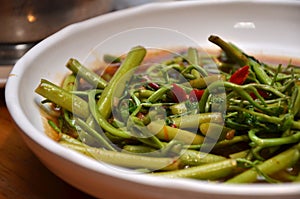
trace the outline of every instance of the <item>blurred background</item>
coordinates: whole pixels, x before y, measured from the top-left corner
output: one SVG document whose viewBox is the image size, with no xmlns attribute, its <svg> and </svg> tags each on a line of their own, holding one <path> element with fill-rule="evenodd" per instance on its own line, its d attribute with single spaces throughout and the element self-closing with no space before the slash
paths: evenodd
<svg viewBox="0 0 300 199">
<path fill-rule="evenodd" d="M 97 16 L 107 13 L 143 4 L 154 2 L 159 2 L 172 1 L 170 0 L 41 0 L 0 0 L 0 24 L 1 28 L 0 37 L 0 87 L 4 87 L 7 78 L 14 64 L 32 47 L 42 40 L 66 26 L 73 23 L 78 22 Z"/>
<path fill-rule="evenodd" d="M 42 0 L 44 1 L 36 0 L 0 0 L 0 22 L 1 26 L 0 41 L 0 65 L 12 65 L 27 51 L 33 46 L 40 41 L 64 27 L 70 24 L 103 14 L 114 11 L 147 3 L 158 1 L 168 1 L 166 0 L 85 0 Z"/>
</svg>

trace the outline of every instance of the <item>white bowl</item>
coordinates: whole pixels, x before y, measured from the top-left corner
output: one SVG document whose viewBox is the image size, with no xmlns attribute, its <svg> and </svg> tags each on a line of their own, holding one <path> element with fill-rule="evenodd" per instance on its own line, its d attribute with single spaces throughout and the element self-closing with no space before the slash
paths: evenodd
<svg viewBox="0 0 300 199">
<path fill-rule="evenodd" d="M 176 47 L 182 38 L 195 42 L 202 47 L 213 47 L 207 40 L 209 35 L 215 34 L 235 43 L 241 48 L 248 52 L 259 54 L 286 55 L 286 56 L 300 58 L 299 22 L 300 18 L 300 1 L 276 1 L 189 1 L 155 4 L 150 4 L 134 8 L 107 14 L 76 24 L 69 26 L 41 42 L 29 51 L 13 68 L 6 85 L 6 101 L 9 111 L 19 128 L 26 143 L 43 163 L 55 174 L 72 185 L 94 196 L 104 198 L 212 198 L 273 198 L 300 198 L 300 184 L 290 184 L 268 185 L 262 184 L 240 185 L 229 185 L 210 183 L 186 179 L 167 179 L 129 173 L 114 169 L 61 146 L 46 136 L 41 117 L 36 101 L 38 97 L 34 92 L 41 78 L 46 78 L 56 83 L 60 83 L 67 70 L 64 66 L 67 60 L 72 57 L 84 61 L 93 48 L 100 43 L 97 50 L 106 45 L 107 41 L 111 42 L 111 49 L 105 49 L 104 52 L 121 51 L 135 44 L 148 45 L 165 45 L 172 44 Z M 133 36 L 120 42 L 112 42 L 111 36 L 130 29 L 144 27 L 158 27 L 178 33 L 180 40 L 170 38 L 167 42 L 164 36 L 158 37 L 151 33 L 139 34 L 133 33 Z M 155 36 L 153 41 L 146 43 Z"/>
</svg>

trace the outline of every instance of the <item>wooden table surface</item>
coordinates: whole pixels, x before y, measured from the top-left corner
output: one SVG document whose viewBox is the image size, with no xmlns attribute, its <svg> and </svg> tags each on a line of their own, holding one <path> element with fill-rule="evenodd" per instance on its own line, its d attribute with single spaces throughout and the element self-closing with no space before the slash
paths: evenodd
<svg viewBox="0 0 300 199">
<path fill-rule="evenodd" d="M 40 162 L 27 146 L 16 129 L 5 104 L 4 89 L 0 87 L 0 199 L 42 199 L 46 198 L 53 199 L 66 199 L 70 198 L 83 199 L 91 199 L 94 198 L 72 187 L 54 175 Z"/>
</svg>

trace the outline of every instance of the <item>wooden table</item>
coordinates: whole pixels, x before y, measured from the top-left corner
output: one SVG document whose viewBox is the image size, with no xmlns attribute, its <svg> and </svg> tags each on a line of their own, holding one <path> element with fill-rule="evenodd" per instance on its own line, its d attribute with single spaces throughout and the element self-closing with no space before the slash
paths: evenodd
<svg viewBox="0 0 300 199">
<path fill-rule="evenodd" d="M 26 145 L 18 132 L 15 128 L 14 123 L 6 107 L 4 97 L 4 89 L 0 87 L 0 199 L 42 199 L 46 198 L 53 199 L 66 199 L 70 198 L 83 199 L 91 199 L 94 198 L 72 187 L 54 175 L 38 160 Z"/>
</svg>

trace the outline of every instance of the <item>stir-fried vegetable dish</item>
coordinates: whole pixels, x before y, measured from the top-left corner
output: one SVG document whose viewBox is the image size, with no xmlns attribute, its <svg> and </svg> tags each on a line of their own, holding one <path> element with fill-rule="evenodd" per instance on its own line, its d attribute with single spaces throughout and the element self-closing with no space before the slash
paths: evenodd
<svg viewBox="0 0 300 199">
<path fill-rule="evenodd" d="M 134 47 L 124 56 L 105 55 L 104 60 L 107 65 L 101 72 L 91 70 L 72 57 L 65 66 L 71 71 L 59 86 L 43 78 L 34 92 L 45 98 L 41 104 L 51 108 L 46 117 L 52 132 L 52 138 L 62 145 L 103 162 L 143 172 L 147 175 L 162 176 L 173 178 L 190 178 L 228 183 L 249 183 L 258 182 L 265 183 L 296 182 L 300 180 L 300 68 L 291 62 L 285 65 L 276 65 L 262 62 L 240 50 L 237 46 L 213 35 L 208 40 L 220 47 L 220 53 L 202 55 L 197 48 L 190 47 L 164 57 L 154 52 L 152 56 L 158 56 L 154 63 L 145 58 L 150 51 L 141 46 Z"/>
</svg>

